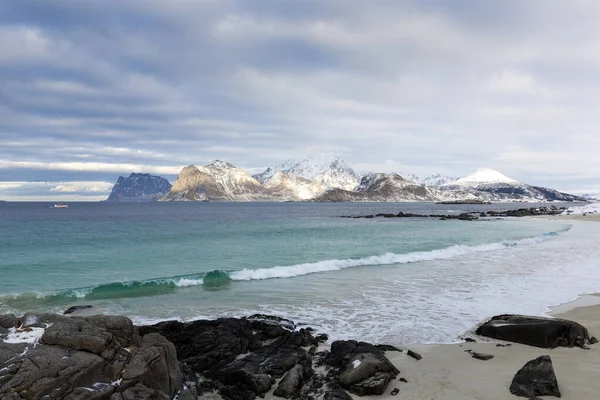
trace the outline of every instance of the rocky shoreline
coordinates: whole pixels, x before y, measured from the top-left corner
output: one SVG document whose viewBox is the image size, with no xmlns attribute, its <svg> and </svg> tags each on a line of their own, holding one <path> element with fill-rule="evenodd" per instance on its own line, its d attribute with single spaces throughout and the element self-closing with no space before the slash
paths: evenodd
<svg viewBox="0 0 600 400">
<path fill-rule="evenodd" d="M 396 366 L 386 357 L 385 353 L 403 354 L 418 363 L 422 356 L 411 350 L 350 340 L 332 342 L 328 348 L 324 344 L 328 339 L 326 334 L 317 334 L 310 328 L 301 328 L 289 320 L 267 315 L 186 322 L 166 321 L 150 326 L 134 326 L 128 317 L 100 315 L 85 317 L 30 313 L 20 317 L 0 315 L 0 399 L 108 399 L 112 400 L 163 399 L 193 400 L 200 399 L 252 400 L 263 396 L 300 399 L 349 400 L 352 396 L 398 394 L 398 384 L 409 385 Z M 495 316 L 477 329 L 476 335 L 544 348 L 575 347 L 585 349 L 597 342 L 582 325 L 567 320 L 513 315 Z M 509 391 L 521 396 L 560 395 L 550 357 L 544 356 L 530 362 L 515 375 Z M 494 356 L 471 351 L 473 359 L 488 361 Z"/>
<path fill-rule="evenodd" d="M 494 218 L 507 217 L 545 216 L 561 215 L 566 209 L 565 207 L 558 207 L 554 206 L 533 207 L 499 211 L 492 210 L 488 211 L 476 211 L 457 214 L 425 214 L 405 213 L 401 211 L 397 214 L 391 213 L 385 213 L 361 215 L 352 216 L 348 215 L 341 216 L 341 218 L 365 219 L 382 218 L 436 218 L 440 220 L 450 220 L 473 221 L 488 217 Z"/>
</svg>

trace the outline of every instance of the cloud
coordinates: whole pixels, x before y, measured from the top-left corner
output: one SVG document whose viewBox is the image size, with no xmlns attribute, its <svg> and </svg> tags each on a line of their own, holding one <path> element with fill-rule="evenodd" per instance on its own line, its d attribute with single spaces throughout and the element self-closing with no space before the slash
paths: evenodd
<svg viewBox="0 0 600 400">
<path fill-rule="evenodd" d="M 67 182 L 65 183 L 61 183 L 50 189 L 51 192 L 83 193 L 108 193 L 112 190 L 113 184 L 108 182 Z"/>
<path fill-rule="evenodd" d="M 13 201 L 98 201 L 106 199 L 112 188 L 113 184 L 108 182 L 33 182 L 29 181 L 25 182 L 7 182 L 0 182 L 0 199 Z"/>
<path fill-rule="evenodd" d="M 158 166 L 146 165 L 126 164 L 108 163 L 86 162 L 74 162 L 52 163 L 30 162 L 20 161 L 8 162 L 0 161 L 0 169 L 17 168 L 44 170 L 78 171 L 93 172 L 120 172 L 125 171 L 151 173 L 166 174 L 178 174 L 184 166 Z"/>
<path fill-rule="evenodd" d="M 290 156 L 316 151 L 335 152 L 360 169 L 368 167 L 424 175 L 441 171 L 454 176 L 466 175 L 482 165 L 495 168 L 522 181 L 570 189 L 588 185 L 588 179 L 599 171 L 600 163 L 593 155 L 600 102 L 600 47 L 597 40 L 600 9 L 595 3 L 581 0 L 569 5 L 557 0 L 505 1 L 491 4 L 460 0 L 447 7 L 435 0 L 372 1 L 353 4 L 341 0 L 296 2 L 228 0 L 224 1 L 92 0 L 83 2 L 22 0 L 0 4 L 0 181 L 115 181 L 118 175 L 141 172 L 175 176 L 184 164 L 202 164 L 218 157 L 254 171 L 281 162 Z"/>
</svg>

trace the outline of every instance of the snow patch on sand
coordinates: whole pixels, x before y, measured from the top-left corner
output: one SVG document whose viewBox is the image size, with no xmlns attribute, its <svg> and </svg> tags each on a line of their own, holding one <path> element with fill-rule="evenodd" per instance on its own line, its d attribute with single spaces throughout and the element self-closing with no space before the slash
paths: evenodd
<svg viewBox="0 0 600 400">
<path fill-rule="evenodd" d="M 600 202 L 595 202 L 597 203 L 586 204 L 588 205 L 571 207 L 570 208 L 566 210 L 565 214 L 576 215 L 599 214 L 600 214 Z"/>
</svg>

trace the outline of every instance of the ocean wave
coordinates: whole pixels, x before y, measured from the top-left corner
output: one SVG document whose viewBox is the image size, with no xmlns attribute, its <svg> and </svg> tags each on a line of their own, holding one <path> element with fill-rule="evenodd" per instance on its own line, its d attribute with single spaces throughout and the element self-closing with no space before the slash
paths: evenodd
<svg viewBox="0 0 600 400">
<path fill-rule="evenodd" d="M 253 269 L 246 269 L 228 274 L 232 280 L 246 281 L 251 280 L 259 280 L 279 278 L 288 278 L 322 272 L 330 272 L 354 267 L 369 266 L 376 266 L 411 263 L 441 259 L 447 259 L 458 256 L 481 252 L 488 252 L 516 246 L 529 245 L 542 242 L 556 236 L 564 231 L 552 232 L 539 236 L 517 240 L 478 245 L 455 245 L 442 249 L 402 254 L 388 253 L 382 255 L 351 259 L 335 259 L 289 266 L 278 266 L 269 268 Z"/>
<path fill-rule="evenodd" d="M 542 242 L 566 231 L 551 232 L 540 236 L 480 245 L 455 245 L 441 249 L 400 254 L 390 253 L 360 258 L 334 259 L 288 266 L 277 266 L 266 268 L 237 270 L 231 271 L 216 270 L 203 273 L 153 279 L 118 282 L 45 293 L 32 292 L 1 296 L 0 301 L 15 309 L 27 309 L 39 303 L 60 305 L 78 300 L 104 300 L 122 298 L 153 296 L 171 293 L 179 289 L 197 286 L 201 286 L 205 289 L 212 290 L 222 288 L 234 281 L 244 281 L 291 278 L 315 273 L 330 272 L 356 267 L 367 266 L 380 266 L 446 259 L 476 253 L 494 251 L 516 246 L 530 245 Z"/>
</svg>

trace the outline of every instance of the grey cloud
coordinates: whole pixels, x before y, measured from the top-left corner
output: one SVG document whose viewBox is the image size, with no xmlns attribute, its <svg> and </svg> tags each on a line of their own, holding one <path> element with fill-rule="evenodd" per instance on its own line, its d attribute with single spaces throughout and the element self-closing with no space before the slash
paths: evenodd
<svg viewBox="0 0 600 400">
<path fill-rule="evenodd" d="M 567 190 L 590 185 L 589 178 L 600 174 L 600 164 L 594 155 L 596 111 L 600 104 L 598 43 L 600 10 L 594 1 L 506 1 L 493 3 L 474 1 L 395 1 L 349 2 L 217 0 L 130 1 L 96 0 L 82 2 L 21 0 L 0 3 L 0 56 L 0 163 L 0 180 L 97 179 L 112 181 L 134 164 L 158 171 L 217 158 L 254 170 L 302 153 L 334 152 L 360 168 L 396 168 L 421 175 L 438 172 L 464 176 L 480 166 L 496 168 L 517 179 Z M 87 165 L 76 172 L 63 166 Z"/>
</svg>

